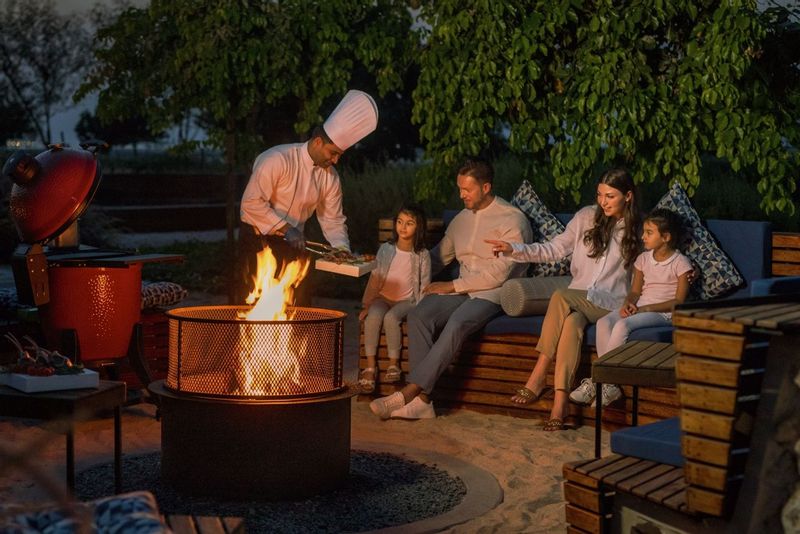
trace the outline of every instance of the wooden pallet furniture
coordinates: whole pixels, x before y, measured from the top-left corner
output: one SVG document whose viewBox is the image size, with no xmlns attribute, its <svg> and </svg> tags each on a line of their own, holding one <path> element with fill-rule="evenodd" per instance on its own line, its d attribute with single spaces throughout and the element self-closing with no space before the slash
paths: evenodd
<svg viewBox="0 0 800 534">
<path fill-rule="evenodd" d="M 800 297 L 790 295 L 695 305 L 676 310 L 672 320 L 676 324 L 675 346 L 679 353 L 675 366 L 680 403 L 682 469 L 628 456 L 612 455 L 600 459 L 572 462 L 564 465 L 566 516 L 571 532 L 626 532 L 625 518 L 669 526 L 672 530 L 691 532 L 761 532 L 780 531 L 780 510 L 800 479 L 793 448 L 800 436 L 800 388 L 793 382 L 800 371 Z"/>
<path fill-rule="evenodd" d="M 778 232 L 773 232 L 772 239 L 772 272 L 773 276 L 795 276 L 800 275 L 800 234 L 796 233 Z"/>
<path fill-rule="evenodd" d="M 632 341 L 609 352 L 592 363 L 591 377 L 598 391 L 602 391 L 602 384 L 629 385 L 633 391 L 631 398 L 632 409 L 631 416 L 631 425 L 638 426 L 638 400 L 640 387 L 674 388 L 675 384 L 675 363 L 678 355 L 673 344 L 648 341 Z M 601 457 L 602 410 L 602 403 L 598 403 L 595 412 L 595 457 Z"/>
<path fill-rule="evenodd" d="M 162 517 L 163 522 L 169 527 L 174 534 L 245 534 L 245 523 L 243 518 L 237 517 L 192 516 L 190 515 L 166 515 Z"/>
</svg>

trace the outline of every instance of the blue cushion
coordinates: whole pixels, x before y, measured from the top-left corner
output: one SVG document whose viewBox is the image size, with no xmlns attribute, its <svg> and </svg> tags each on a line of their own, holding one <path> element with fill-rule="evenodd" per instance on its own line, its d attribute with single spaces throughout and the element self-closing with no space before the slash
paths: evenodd
<svg viewBox="0 0 800 534">
<path fill-rule="evenodd" d="M 488 322 L 483 331 L 486 334 L 529 334 L 540 335 L 544 315 L 534 316 L 527 316 L 513 317 L 503 314 Z"/>
<path fill-rule="evenodd" d="M 771 223 L 762 221 L 720 220 L 714 219 L 709 219 L 705 221 L 706 226 L 719 243 L 745 280 L 745 285 L 725 298 L 738 298 L 750 296 L 749 284 L 755 280 L 769 277 L 771 273 L 771 250 L 772 230 Z"/>
<path fill-rule="evenodd" d="M 639 458 L 680 467 L 684 465 L 684 459 L 681 453 L 681 433 L 679 416 L 649 424 L 622 429 L 611 433 L 611 451 L 615 453 Z"/>
<path fill-rule="evenodd" d="M 754 297 L 781 294 L 795 293 L 800 292 L 800 276 L 786 276 L 782 277 L 771 277 L 752 281 L 750 285 L 750 296 Z"/>
</svg>

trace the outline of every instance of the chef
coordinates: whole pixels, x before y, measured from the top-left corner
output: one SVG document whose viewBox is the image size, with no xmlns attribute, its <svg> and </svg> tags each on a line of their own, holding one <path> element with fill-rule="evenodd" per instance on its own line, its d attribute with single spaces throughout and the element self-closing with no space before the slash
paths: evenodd
<svg viewBox="0 0 800 534">
<path fill-rule="evenodd" d="M 241 200 L 239 244 L 239 266 L 243 279 L 243 293 L 237 296 L 241 301 L 251 292 L 256 265 L 256 254 L 267 245 L 278 260 L 277 276 L 283 264 L 305 254 L 304 224 L 315 213 L 326 240 L 334 247 L 349 251 L 349 241 L 342 206 L 342 190 L 339 176 L 334 166 L 345 151 L 377 128 L 378 112 L 376 104 L 370 94 L 350 89 L 323 125 L 314 129 L 309 140 L 303 143 L 279 145 L 266 150 L 256 158 L 251 175 Z M 309 285 L 305 284 L 295 291 L 297 305 L 310 305 Z"/>
</svg>

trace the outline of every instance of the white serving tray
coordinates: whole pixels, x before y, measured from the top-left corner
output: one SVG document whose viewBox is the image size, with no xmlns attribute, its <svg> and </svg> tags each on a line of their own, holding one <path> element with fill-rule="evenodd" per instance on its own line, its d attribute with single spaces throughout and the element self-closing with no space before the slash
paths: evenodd
<svg viewBox="0 0 800 534">
<path fill-rule="evenodd" d="M 321 259 L 317 259 L 315 263 L 315 269 L 353 277 L 359 277 L 370 272 L 376 268 L 377 263 L 375 260 L 368 262 L 354 264 L 346 263 L 337 263 Z"/>
<path fill-rule="evenodd" d="M 7 374 L 8 380 L 7 385 L 21 391 L 28 393 L 62 390 L 89 388 L 95 388 L 99 387 L 99 373 L 85 368 L 81 374 L 42 376 L 35 376 L 24 374 L 13 373 Z"/>
</svg>

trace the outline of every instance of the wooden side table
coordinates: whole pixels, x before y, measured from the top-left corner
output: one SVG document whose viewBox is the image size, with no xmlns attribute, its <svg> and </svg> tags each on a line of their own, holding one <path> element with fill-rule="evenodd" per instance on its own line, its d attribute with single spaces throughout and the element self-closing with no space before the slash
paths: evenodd
<svg viewBox="0 0 800 534">
<path fill-rule="evenodd" d="M 599 458 L 601 453 L 602 385 L 606 383 L 633 386 L 632 413 L 632 426 L 638 426 L 638 386 L 663 387 L 675 387 L 675 365 L 677 354 L 674 346 L 670 343 L 643 341 L 631 341 L 611 351 L 592 363 L 592 379 L 597 390 L 595 416 L 595 457 Z"/>
<path fill-rule="evenodd" d="M 124 382 L 108 381 L 101 381 L 98 388 L 53 391 L 36 393 L 25 393 L 6 386 L 0 386 L 0 416 L 47 420 L 68 419 L 70 423 L 66 435 L 66 469 L 67 485 L 70 491 L 74 491 L 75 483 L 74 440 L 74 422 L 91 419 L 102 411 L 113 410 L 114 416 L 114 462 L 115 492 L 120 493 L 122 484 L 121 455 L 121 408 L 126 400 L 126 386 Z"/>
</svg>

